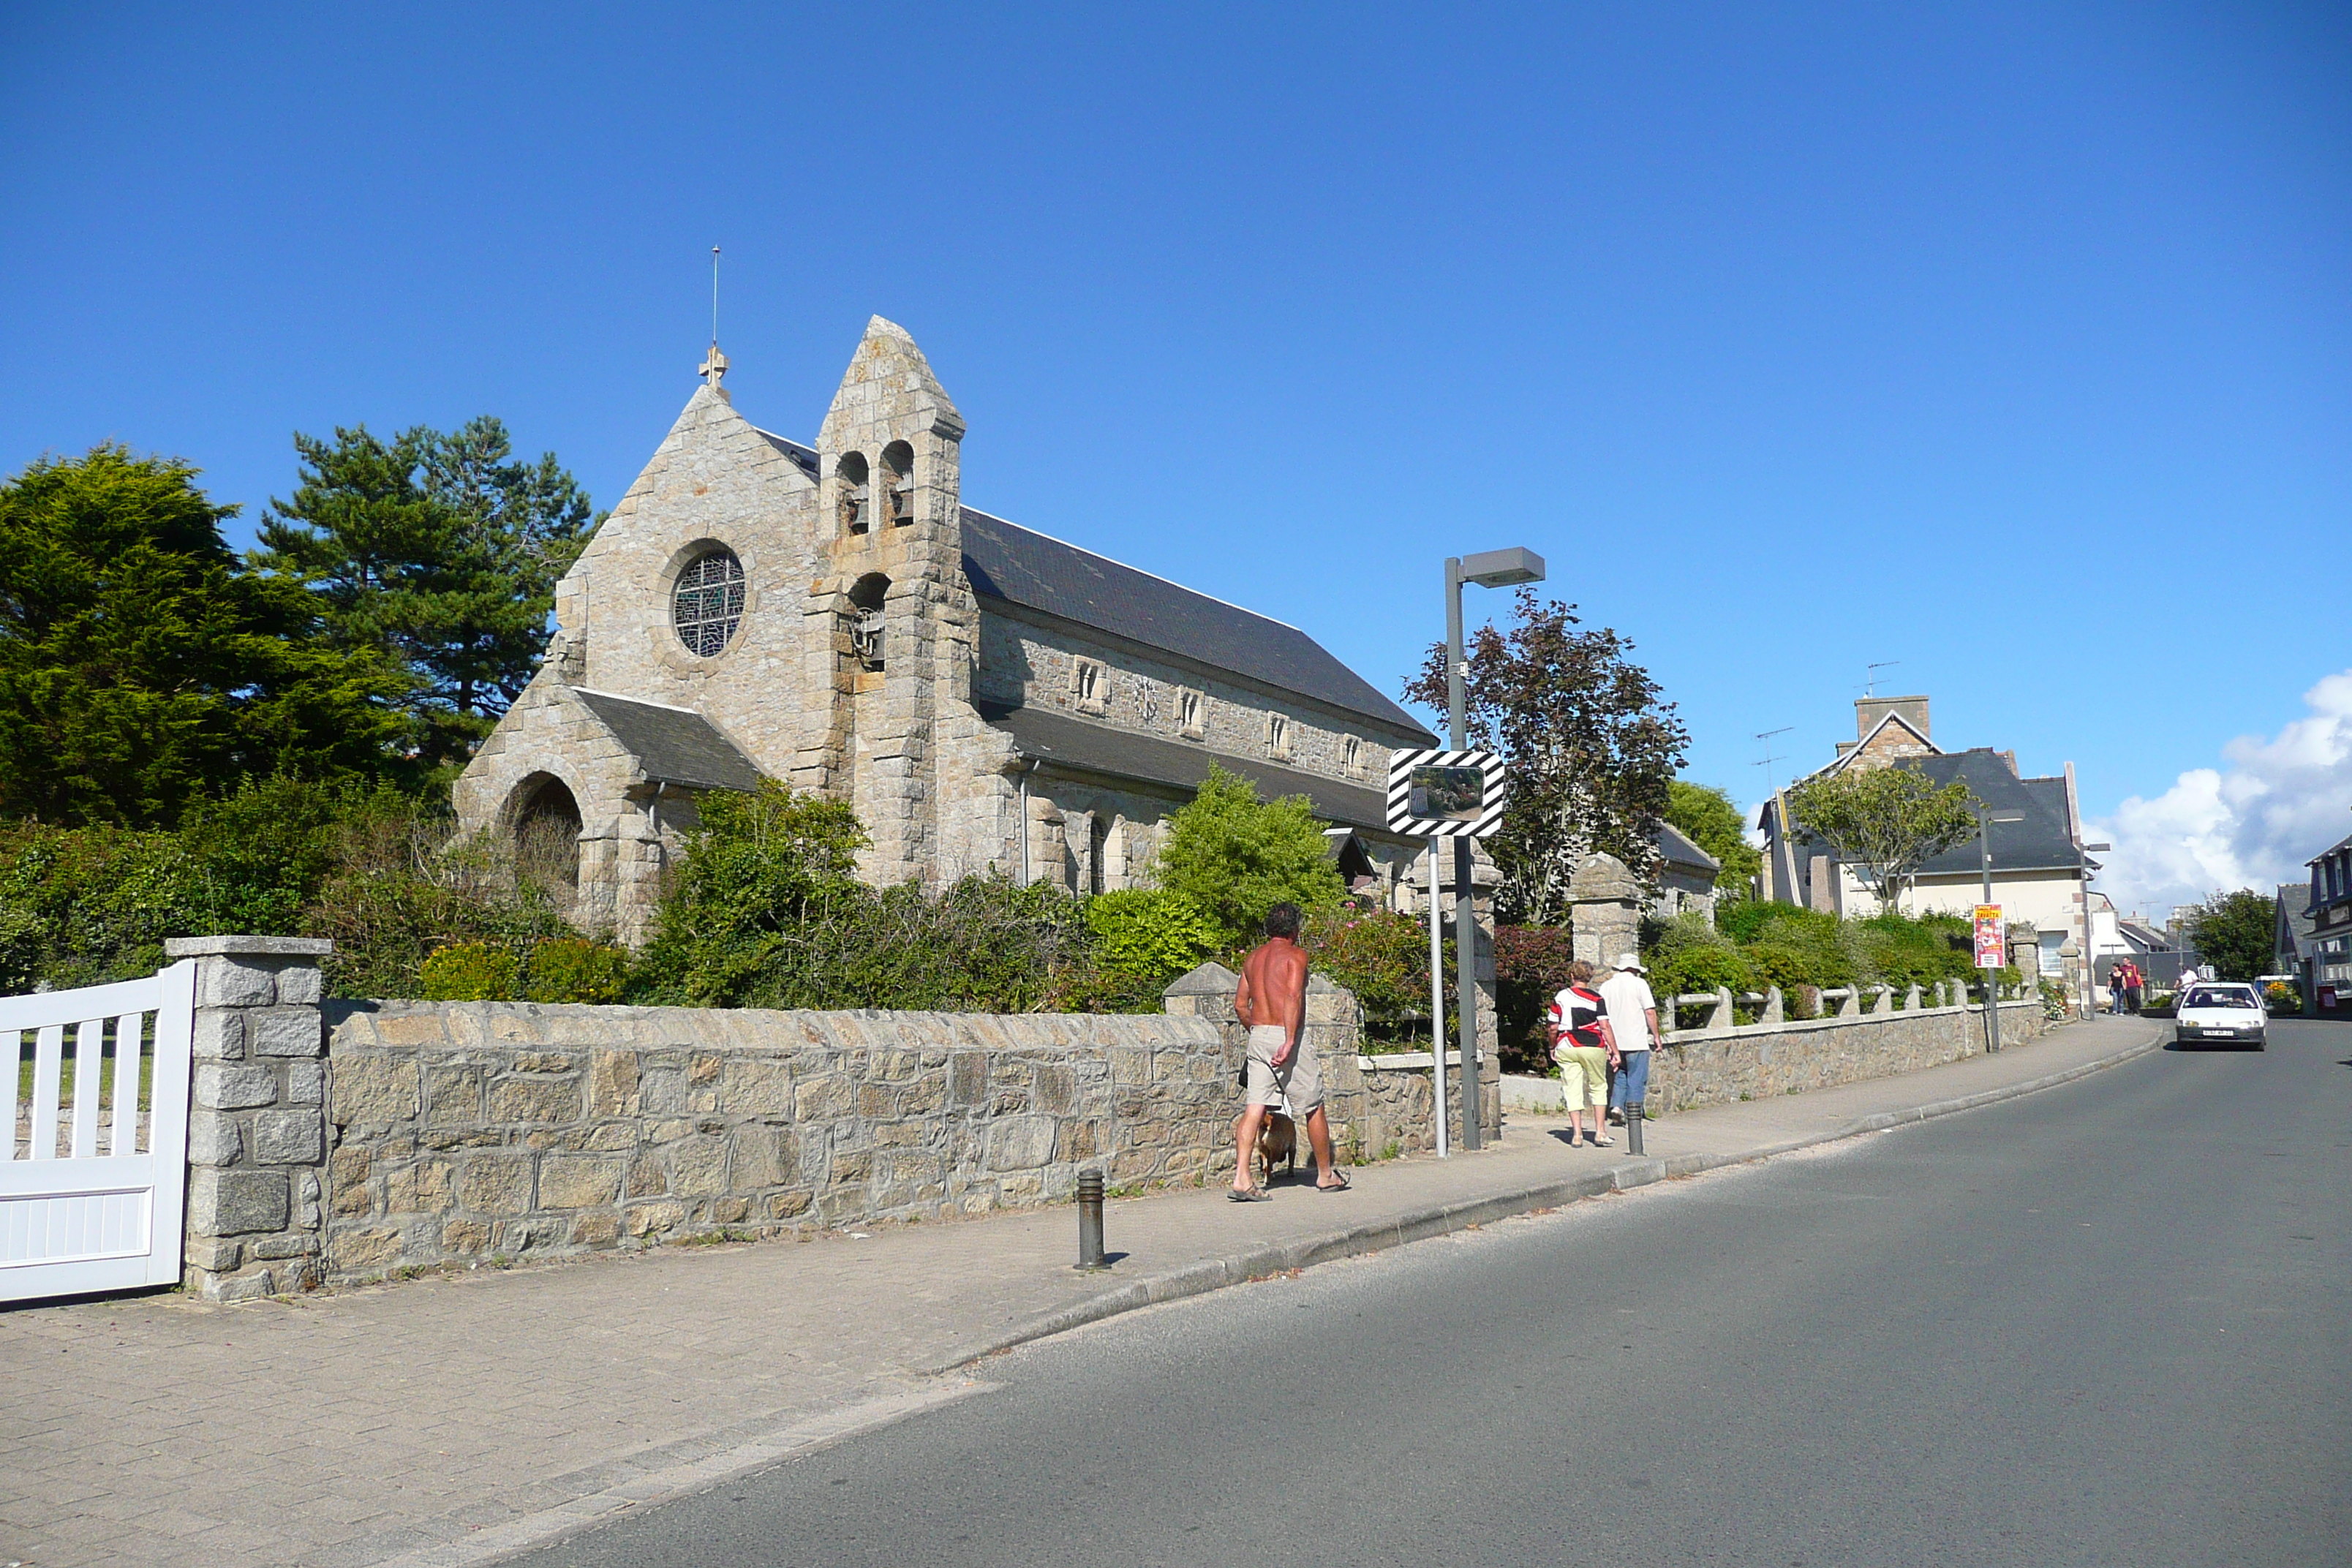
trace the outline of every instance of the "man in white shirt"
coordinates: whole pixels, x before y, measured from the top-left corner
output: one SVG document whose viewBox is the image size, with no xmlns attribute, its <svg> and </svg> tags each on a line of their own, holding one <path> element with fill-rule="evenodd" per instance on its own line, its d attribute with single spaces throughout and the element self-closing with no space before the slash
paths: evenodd
<svg viewBox="0 0 2352 1568">
<path fill-rule="evenodd" d="M 1610 1121 L 1622 1124 L 1625 1104 L 1644 1102 L 1653 1046 L 1659 1036 L 1655 1003 L 1636 952 L 1620 954 L 1612 975 L 1599 989 L 1607 1011 L 1603 1025 L 1611 1049 L 1622 1062 L 1611 1088 Z"/>
</svg>

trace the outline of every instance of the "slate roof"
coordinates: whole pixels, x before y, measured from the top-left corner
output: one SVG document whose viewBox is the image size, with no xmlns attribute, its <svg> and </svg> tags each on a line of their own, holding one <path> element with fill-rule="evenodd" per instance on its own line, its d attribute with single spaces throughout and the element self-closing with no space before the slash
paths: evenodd
<svg viewBox="0 0 2352 1568">
<path fill-rule="evenodd" d="M 1661 821 L 1654 840 L 1668 866 L 1710 878 L 1721 872 L 1721 863 L 1670 823 Z"/>
<path fill-rule="evenodd" d="M 2315 931 L 2315 921 L 2311 906 L 2310 884 L 2306 881 L 2276 885 L 2278 919 L 2284 923 L 2292 947 L 2284 950 L 2299 954 L 2314 942 Z"/>
<path fill-rule="evenodd" d="M 968 508 L 961 514 L 965 572 L 975 592 L 1131 640 L 1364 717 L 1425 747 L 1438 742 L 1420 723 L 1302 631 L 1069 544 Z"/>
<path fill-rule="evenodd" d="M 1330 654 L 1303 631 L 967 506 L 961 510 L 964 573 L 976 593 L 1123 637 L 1364 717 L 1424 747 L 1439 742 L 1418 721 Z M 757 433 L 814 479 L 819 471 L 814 448 L 755 426 Z"/>
<path fill-rule="evenodd" d="M 1915 769 L 1940 787 L 1959 779 L 1996 814 L 2022 812 L 2027 820 L 2012 824 L 1993 823 L 1990 830 L 1992 867 L 1997 872 L 2081 868 L 2084 856 L 2072 840 L 2064 778 L 2019 779 L 1997 752 L 1986 747 L 1961 752 L 1905 760 L 1895 765 Z M 1980 865 L 1978 839 L 1972 836 L 1926 863 L 1920 875 L 1934 876 L 1978 872 Z"/>
<path fill-rule="evenodd" d="M 748 758 L 700 714 L 686 710 L 573 687 L 574 694 L 635 757 L 638 770 L 647 781 L 697 788 L 756 789 L 761 774 Z"/>
<path fill-rule="evenodd" d="M 1012 708 L 984 702 L 978 705 L 983 719 L 1010 734 L 1020 754 L 1063 769 L 1160 784 L 1190 793 L 1206 777 L 1213 763 L 1250 779 L 1268 798 L 1305 795 L 1318 819 L 1352 827 L 1385 831 L 1385 798 L 1381 790 L 1341 783 L 1258 761 L 1218 755 L 1194 744 L 1112 729 L 1050 710 L 1026 707 Z"/>
</svg>

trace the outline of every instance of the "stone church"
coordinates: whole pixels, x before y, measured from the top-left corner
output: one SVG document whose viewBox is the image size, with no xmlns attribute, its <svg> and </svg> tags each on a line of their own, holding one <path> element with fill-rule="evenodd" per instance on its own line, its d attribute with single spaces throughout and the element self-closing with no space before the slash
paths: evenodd
<svg viewBox="0 0 2352 1568">
<path fill-rule="evenodd" d="M 578 839 L 576 919 L 637 942 L 702 791 L 752 788 L 763 776 L 850 802 L 872 841 L 860 872 L 877 885 L 916 879 L 931 888 L 984 870 L 1091 891 L 1127 886 L 1150 862 L 1163 822 L 1216 763 L 1255 780 L 1263 795 L 1309 796 L 1351 883 L 1391 888 L 1415 847 L 1381 831 L 1389 752 L 1436 743 L 1412 717 L 1297 628 L 962 505 L 958 473 L 965 422 L 908 333 L 877 316 L 869 324 L 812 446 L 756 427 L 733 408 L 715 345 L 698 392 L 556 591 L 557 628 L 537 677 L 479 750 L 455 789 L 465 827 L 501 835 L 555 828 Z"/>
</svg>

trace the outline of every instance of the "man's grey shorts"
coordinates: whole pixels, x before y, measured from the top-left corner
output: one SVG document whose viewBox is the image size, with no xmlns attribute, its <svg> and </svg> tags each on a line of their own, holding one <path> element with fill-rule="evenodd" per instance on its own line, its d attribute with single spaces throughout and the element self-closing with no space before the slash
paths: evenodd
<svg viewBox="0 0 2352 1568">
<path fill-rule="evenodd" d="M 1297 1049 L 1282 1068 L 1273 1067 L 1272 1058 L 1287 1038 L 1287 1030 L 1281 1026 L 1255 1026 L 1249 1030 L 1245 1104 L 1278 1107 L 1286 1097 L 1293 1113 L 1303 1118 L 1323 1103 L 1319 1063 L 1303 1031 Z"/>
</svg>

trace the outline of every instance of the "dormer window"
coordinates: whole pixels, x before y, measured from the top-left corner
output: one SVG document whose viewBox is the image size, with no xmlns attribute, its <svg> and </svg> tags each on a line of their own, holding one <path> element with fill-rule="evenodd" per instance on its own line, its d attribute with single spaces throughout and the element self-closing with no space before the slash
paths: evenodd
<svg viewBox="0 0 2352 1568">
<path fill-rule="evenodd" d="M 914 454 L 909 443 L 897 440 L 885 447 L 882 456 L 888 489 L 889 522 L 894 527 L 907 526 L 914 521 Z"/>
<path fill-rule="evenodd" d="M 841 456 L 836 474 L 842 530 L 848 534 L 867 533 L 870 523 L 869 501 L 870 496 L 868 465 L 861 453 L 850 452 Z"/>
</svg>

